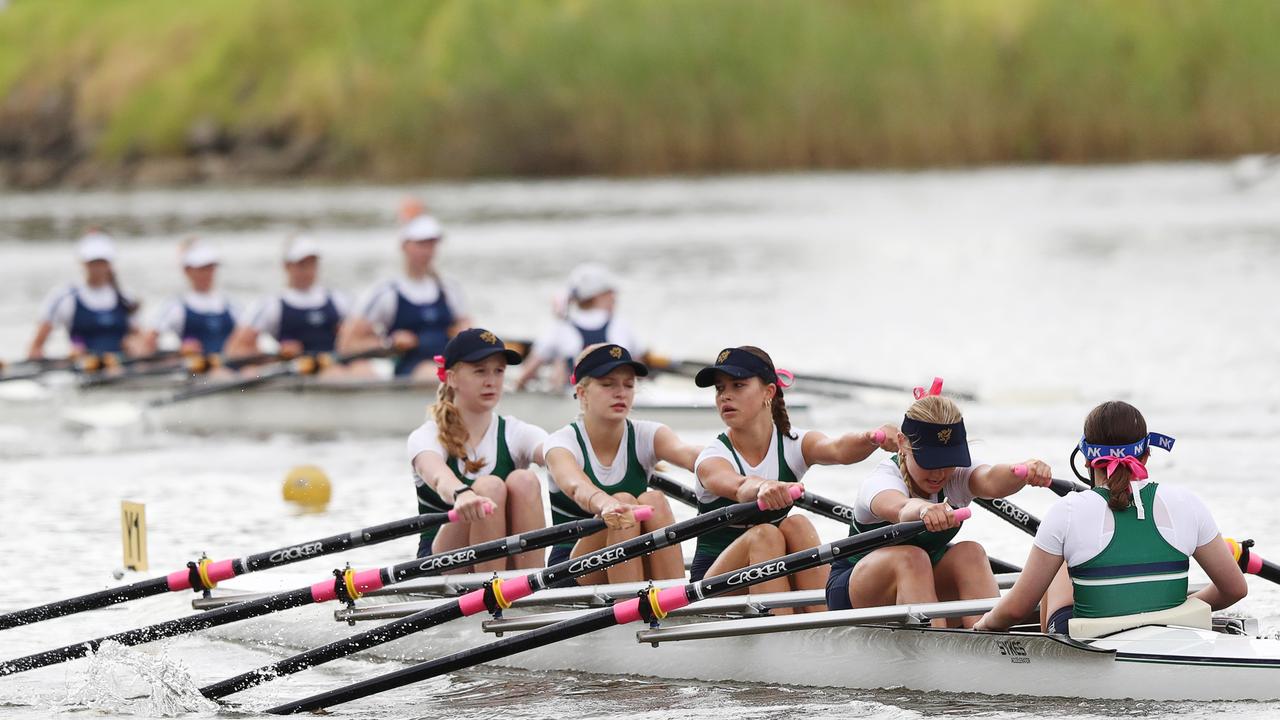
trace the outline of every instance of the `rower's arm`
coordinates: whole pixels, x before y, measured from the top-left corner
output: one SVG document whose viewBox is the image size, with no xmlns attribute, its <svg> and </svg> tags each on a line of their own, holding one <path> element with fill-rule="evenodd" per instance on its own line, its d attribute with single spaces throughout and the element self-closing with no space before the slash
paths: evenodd
<svg viewBox="0 0 1280 720">
<path fill-rule="evenodd" d="M 583 510 L 594 515 L 600 515 L 602 510 L 613 502 L 612 496 L 595 486 L 581 469 L 572 454 L 562 447 L 555 447 L 546 452 L 546 466 L 553 482 Z"/>
<path fill-rule="evenodd" d="M 231 359 L 247 357 L 256 354 L 259 332 L 251 326 L 242 325 L 236 327 L 229 338 L 224 349 L 224 355 Z"/>
<path fill-rule="evenodd" d="M 1245 597 L 1248 591 L 1247 584 L 1239 567 L 1236 563 L 1227 544 L 1219 534 L 1211 541 L 1196 549 L 1192 556 L 1207 574 L 1211 584 L 1194 594 L 1193 596 L 1209 604 L 1213 610 L 1222 610 L 1232 605 Z"/>
<path fill-rule="evenodd" d="M 466 485 L 457 478 L 439 454 L 433 451 L 422 451 L 413 460 L 414 469 L 427 485 L 439 495 L 447 503 L 453 505 L 455 498 L 455 493 Z"/>
<path fill-rule="evenodd" d="M 745 477 L 737 473 L 730 462 L 722 458 L 715 457 L 704 460 L 697 468 L 697 476 L 703 486 L 718 496 L 741 502 L 756 500 L 760 487 L 765 481 L 757 477 Z"/>
<path fill-rule="evenodd" d="M 674 431 L 665 425 L 658 428 L 654 440 L 654 448 L 657 458 L 671 463 L 687 470 L 693 471 L 694 465 L 703 448 L 683 442 Z"/>
<path fill-rule="evenodd" d="M 361 317 L 353 317 L 341 325 L 336 343 L 336 348 L 339 354 L 354 354 L 373 350 L 381 345 L 381 341 L 373 325 L 368 319 Z"/>
<path fill-rule="evenodd" d="M 531 353 L 526 355 L 521 365 L 521 370 L 520 375 L 515 386 L 517 390 L 523 389 L 535 376 L 540 367 L 543 365 L 543 361 L 540 357 Z"/>
<path fill-rule="evenodd" d="M 969 480 L 969 488 L 974 497 L 985 498 L 1002 498 L 1014 494 L 1027 485 L 1046 486 L 1052 481 L 1052 471 L 1049 465 L 1039 460 L 1031 459 L 1020 464 L 1028 470 L 1024 479 L 1019 477 L 1014 473 L 1013 464 L 984 465 L 974 469 Z"/>
<path fill-rule="evenodd" d="M 882 448 L 896 451 L 896 436 L 899 428 L 886 424 L 877 430 L 849 433 L 833 439 L 819 432 L 809 431 L 802 440 L 802 451 L 807 465 L 847 465 L 859 462 L 867 458 L 876 450 Z M 883 441 L 876 443 L 877 432 L 883 433 Z"/>
<path fill-rule="evenodd" d="M 52 323 L 46 321 L 40 323 L 37 327 L 35 335 L 32 340 L 27 353 L 28 358 L 34 360 L 42 359 L 44 355 L 44 345 L 52 331 L 53 327 Z"/>
<path fill-rule="evenodd" d="M 1063 564 L 1063 557 L 1051 554 L 1033 545 L 1025 566 L 1013 588 L 998 601 L 991 611 L 985 615 L 974 628 L 981 630 L 1004 630 L 1020 622 L 1025 618 L 1032 614 Z"/>
</svg>

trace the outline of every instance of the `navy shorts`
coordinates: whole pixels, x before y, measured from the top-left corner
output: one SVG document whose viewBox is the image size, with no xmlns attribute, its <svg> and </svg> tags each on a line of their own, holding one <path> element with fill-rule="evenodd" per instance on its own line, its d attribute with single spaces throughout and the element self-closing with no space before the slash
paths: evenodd
<svg viewBox="0 0 1280 720">
<path fill-rule="evenodd" d="M 1064 635 L 1068 634 L 1068 629 L 1069 621 L 1073 616 L 1073 605 L 1067 605 L 1056 610 L 1049 616 L 1046 627 L 1046 632 L 1050 634 L 1057 634 Z"/>
<path fill-rule="evenodd" d="M 709 553 L 695 553 L 692 560 L 689 572 L 690 582 L 697 582 L 703 579 L 710 568 L 718 557 L 718 555 Z"/>
<path fill-rule="evenodd" d="M 850 577 L 854 566 L 839 566 L 833 565 L 826 586 L 826 600 L 828 610 L 843 610 L 852 609 L 848 589 Z"/>
<path fill-rule="evenodd" d="M 569 560 L 572 551 L 573 545 L 556 545 L 552 547 L 547 560 L 547 567 L 554 566 Z M 569 578 L 555 583 L 551 587 L 563 588 L 561 587 L 573 587 L 577 585 L 576 579 Z"/>
</svg>

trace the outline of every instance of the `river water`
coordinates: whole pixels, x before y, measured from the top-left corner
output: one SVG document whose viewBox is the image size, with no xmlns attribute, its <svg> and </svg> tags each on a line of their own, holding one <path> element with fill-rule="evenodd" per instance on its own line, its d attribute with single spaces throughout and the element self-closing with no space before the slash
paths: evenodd
<svg viewBox="0 0 1280 720">
<path fill-rule="evenodd" d="M 678 357 L 707 357 L 726 345 L 758 344 L 803 378 L 805 370 L 917 385 L 936 375 L 983 398 L 965 407 L 977 454 L 998 461 L 1043 457 L 1068 477 L 1066 458 L 1086 412 L 1097 401 L 1121 397 L 1142 408 L 1152 429 L 1179 438 L 1175 452 L 1152 461 L 1154 478 L 1190 487 L 1208 502 L 1224 534 L 1255 538 L 1263 555 L 1280 545 L 1270 473 L 1280 442 L 1280 385 L 1273 376 L 1280 350 L 1280 177 L 1244 186 L 1231 165 L 1195 164 L 1078 169 L 1027 168 L 974 171 L 756 176 L 689 180 L 505 182 L 398 187 L 299 187 L 11 194 L 0 198 L 0 357 L 22 355 L 42 295 L 76 276 L 72 237 L 85 224 L 103 224 L 120 238 L 120 279 L 152 308 L 181 287 L 175 240 L 197 232 L 221 248 L 223 287 L 244 303 L 279 282 L 277 256 L 285 233 L 305 228 L 325 247 L 324 278 L 353 292 L 396 270 L 393 210 L 406 193 L 424 197 L 449 227 L 439 265 L 465 286 L 476 321 L 505 335 L 532 335 L 547 324 L 549 300 L 575 263 L 605 261 L 623 276 L 620 309 L 656 348 Z M 135 430 L 81 433 L 0 415 L 0 545 L 7 571 L 2 611 L 108 586 L 120 562 L 119 500 L 147 503 L 151 564 L 157 572 L 179 567 L 200 552 L 229 557 L 402 517 L 413 511 L 400 437 L 194 436 Z M 1115 703 L 684 682 L 480 668 L 333 710 L 336 715 L 394 718 L 561 717 L 915 717 L 939 714 L 1008 718 L 1039 716 L 1274 717 L 1278 704 Z M 126 716 L 257 717 L 260 709 L 397 667 L 394 663 L 353 659 L 247 692 L 236 707 L 220 709 L 191 700 L 189 689 L 259 666 L 283 650 L 197 635 L 0 679 L 0 715 L 13 718 Z M 183 614 L 188 598 L 169 596 L 0 633 L 0 656 L 8 658 Z M 908 396 L 869 394 L 814 406 L 809 421 L 828 433 L 899 418 Z M 279 482 L 289 466 L 319 464 L 335 481 L 334 499 L 327 514 L 296 514 L 280 499 Z M 963 531 L 999 557 L 1020 562 L 1030 546 L 1026 537 L 981 513 Z M 873 461 L 858 467 L 814 470 L 811 488 L 850 501 Z M 1240 610 L 1261 617 L 1269 633 L 1280 627 L 1280 591 L 1255 578 Z M 415 541 L 405 540 L 349 553 L 352 566 L 371 567 L 409 558 Z M 1038 515 L 1053 502 L 1049 493 L 1025 491 L 1014 500 Z M 330 558 L 296 566 L 318 580 L 335 564 Z M 818 519 L 824 538 L 843 535 L 840 526 Z"/>
</svg>

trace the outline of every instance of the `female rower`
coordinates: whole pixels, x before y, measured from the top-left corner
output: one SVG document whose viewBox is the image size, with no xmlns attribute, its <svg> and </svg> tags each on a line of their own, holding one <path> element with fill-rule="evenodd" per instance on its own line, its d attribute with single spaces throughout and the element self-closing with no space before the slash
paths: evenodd
<svg viewBox="0 0 1280 720">
<path fill-rule="evenodd" d="M 181 263 L 189 285 L 189 290 L 163 307 L 154 326 L 147 334 L 146 342 L 149 351 L 154 352 L 158 348 L 160 336 L 168 334 L 176 338 L 184 354 L 220 354 L 235 325 L 235 311 L 227 297 L 215 288 L 216 273 L 220 259 L 216 249 L 201 240 L 190 237 L 181 244 Z"/>
<path fill-rule="evenodd" d="M 1102 618 L 1165 610 L 1187 603 L 1189 557 L 1195 559 L 1212 583 L 1192 596 L 1217 611 L 1230 606 L 1247 595 L 1247 584 L 1208 510 L 1196 496 L 1182 488 L 1150 481 L 1146 465 L 1152 445 L 1171 450 L 1174 438 L 1148 432 L 1145 419 L 1135 407 L 1119 400 L 1099 405 L 1088 414 L 1078 448 L 1089 465 L 1092 491 L 1075 493 L 1059 500 L 1047 513 L 1037 533 L 1025 567 L 1014 586 L 974 628 L 982 630 L 1002 630 L 1022 621 L 1040 601 L 1042 631 L 1066 635 L 1070 618 Z"/>
<path fill-rule="evenodd" d="M 46 298 L 41 313 L 41 319 L 28 351 L 28 357 L 34 361 L 44 358 L 44 345 L 55 327 L 65 328 L 70 338 L 71 354 L 120 355 L 127 349 L 135 350 L 140 337 L 133 317 L 139 305 L 119 287 L 112 264 L 116 255 L 113 240 L 104 233 L 93 230 L 80 239 L 76 252 L 84 266 L 84 281 L 57 289 Z"/>
<path fill-rule="evenodd" d="M 624 347 L 635 357 L 643 356 L 644 352 L 639 340 L 628 323 L 615 315 L 618 282 L 616 278 L 605 266 L 595 263 L 584 263 L 574 268 L 569 275 L 568 307 L 561 311 L 555 324 L 548 333 L 537 340 L 531 349 L 517 384 L 517 388 L 524 388 L 543 365 L 550 363 L 554 376 L 553 387 L 562 387 L 572 369 L 573 361 L 586 346 L 602 343 L 612 343 Z"/>
<path fill-rule="evenodd" d="M 699 536 L 690 576 L 694 581 L 819 545 L 819 536 L 810 521 L 801 515 L 787 516 L 793 503 L 788 488 L 800 482 L 810 465 L 856 464 L 882 445 L 876 442 L 877 431 L 847 434 L 833 439 L 819 432 L 792 429 L 779 376 L 790 377 L 790 372 L 776 369 L 770 356 L 758 347 L 744 346 L 722 350 L 715 364 L 698 371 L 694 382 L 700 387 L 715 386 L 717 410 L 728 429 L 700 453 L 696 466 L 699 513 L 736 503 L 761 499 L 773 514 L 757 525 L 726 528 Z M 754 586 L 751 591 L 763 593 L 824 588 L 828 572 L 826 565 Z M 892 443 L 896 428 L 888 425 L 881 429 L 884 444 Z M 805 610 L 823 610 L 819 604 Z M 773 611 L 790 614 L 790 608 Z"/>
<path fill-rule="evenodd" d="M 420 557 L 545 527 L 540 480 L 528 468 L 531 463 L 542 464 L 546 431 L 512 417 L 493 412 L 502 395 L 505 369 L 521 362 L 521 355 L 507 348 L 492 332 L 471 328 L 450 339 L 438 361 L 439 386 L 429 419 L 409 436 L 407 445 L 421 513 L 457 510 L 467 522 L 450 524 L 422 533 L 418 553 Z M 476 572 L 543 567 L 544 552 L 540 550 L 475 565 Z M 492 506 L 492 514 L 484 513 L 484 505 Z"/>
<path fill-rule="evenodd" d="M 962 412 L 951 399 L 941 396 L 942 379 L 935 379 L 930 389 L 916 388 L 916 399 L 907 410 L 897 437 L 898 454 L 882 462 L 860 488 L 851 525 L 850 535 L 898 522 L 923 520 L 929 531 L 898 545 L 835 561 L 827 587 L 827 605 L 832 610 L 899 604 L 996 597 L 1000 594 L 983 547 L 970 541 L 949 545 L 960 528 L 952 509 L 967 506 L 974 497 L 997 498 L 1012 495 L 1027 485 L 1048 486 L 1052 479 L 1050 466 L 1038 460 L 1025 460 L 1026 476 L 1021 478 L 1012 464 L 990 465 L 974 461 L 970 455 Z M 960 620 L 967 628 L 978 618 L 966 617 Z"/>
<path fill-rule="evenodd" d="M 458 286 L 440 278 L 434 267 L 434 259 L 444 232 L 435 218 L 421 213 L 405 224 L 401 232 L 401 248 L 404 260 L 405 276 L 377 285 L 366 294 L 351 317 L 343 325 L 338 337 L 338 351 L 344 354 L 357 353 L 377 348 L 387 336 L 395 346 L 406 351 L 395 362 L 395 375 L 419 378 L 433 378 L 435 374 L 431 359 L 442 352 L 450 337 L 471 324 Z"/>
<path fill-rule="evenodd" d="M 671 429 L 660 423 L 627 419 L 633 404 L 637 377 L 648 376 L 648 367 L 634 360 L 626 349 L 617 344 L 599 344 L 588 347 L 579 355 L 572 377 L 581 409 L 581 418 L 550 435 L 546 447 L 546 465 L 553 480 L 550 493 L 553 523 L 559 524 L 599 515 L 609 527 L 572 545 L 556 545 L 548 562 L 555 564 L 671 524 L 675 520 L 666 498 L 660 491 L 648 489 L 648 479 L 660 459 L 691 470 L 699 448 L 683 443 Z M 664 548 L 644 557 L 582 577 L 581 584 L 613 583 L 684 577 L 683 559 L 678 545 Z M 633 513 L 636 505 L 646 505 L 654 509 L 651 518 L 637 524 Z"/>
<path fill-rule="evenodd" d="M 307 236 L 293 236 L 286 243 L 283 262 L 287 284 L 283 292 L 260 300 L 248 314 L 248 322 L 237 327 L 228 342 L 227 351 L 232 358 L 257 354 L 259 337 L 264 334 L 278 342 L 280 355 L 287 357 L 332 352 L 335 348 L 337 333 L 349 306 L 344 295 L 325 288 L 317 283 L 320 249 L 317 243 Z M 325 374 L 341 370 L 341 366 L 325 368 Z"/>
</svg>

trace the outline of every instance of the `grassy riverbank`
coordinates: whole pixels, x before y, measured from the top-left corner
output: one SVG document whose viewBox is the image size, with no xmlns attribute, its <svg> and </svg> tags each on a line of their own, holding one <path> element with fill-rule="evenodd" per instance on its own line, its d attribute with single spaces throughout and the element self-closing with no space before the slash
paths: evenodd
<svg viewBox="0 0 1280 720">
<path fill-rule="evenodd" d="M 1264 0 L 942 0 L 784 3 L 765 0 L 463 0 L 380 2 L 329 0 L 185 0 L 179 3 L 18 0 L 0 12 L 0 163 L 29 169 L 14 184 L 117 178 L 147 161 L 171 161 L 179 177 L 312 174 L 388 179 L 430 176 L 656 173 L 1055 161 L 1078 162 L 1221 156 L 1280 148 L 1280 3 Z"/>
</svg>

